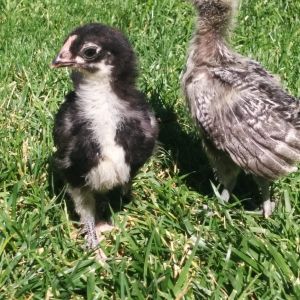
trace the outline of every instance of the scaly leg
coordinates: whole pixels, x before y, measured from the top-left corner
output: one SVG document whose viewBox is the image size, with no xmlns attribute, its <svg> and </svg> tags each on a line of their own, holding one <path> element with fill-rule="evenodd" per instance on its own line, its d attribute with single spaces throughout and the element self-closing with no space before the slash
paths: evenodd
<svg viewBox="0 0 300 300">
<path fill-rule="evenodd" d="M 83 225 L 83 230 L 85 234 L 86 244 L 89 249 L 95 249 L 99 245 L 99 241 L 96 230 L 95 221 L 96 206 L 95 205 L 95 199 L 92 193 L 83 189 L 77 188 L 71 188 L 71 186 L 68 190 L 74 202 L 76 210 L 80 217 L 80 220 Z M 104 252 L 100 248 L 97 252 L 97 257 L 102 261 L 106 259 Z"/>
<path fill-rule="evenodd" d="M 221 194 L 221 198 L 222 198 L 224 202 L 228 202 L 230 198 L 230 196 L 236 184 L 237 179 L 239 172 L 239 170 L 237 169 L 232 169 L 231 172 L 227 173 L 226 175 L 224 174 L 218 176 L 220 181 L 223 185 L 223 189 Z"/>
<path fill-rule="evenodd" d="M 224 202 L 228 202 L 231 194 L 236 184 L 237 178 L 240 172 L 240 168 L 232 161 L 232 159 L 223 152 L 217 149 L 210 143 L 206 141 L 204 143 L 204 147 L 211 165 L 219 182 L 223 185 L 223 189 L 221 193 L 221 197 Z"/>
<path fill-rule="evenodd" d="M 265 218 L 266 218 L 270 217 L 275 209 L 275 202 L 271 201 L 270 187 L 271 185 L 269 180 L 265 179 L 260 177 L 254 176 L 254 179 L 258 186 L 262 196 L 263 206 L 263 214 Z"/>
</svg>

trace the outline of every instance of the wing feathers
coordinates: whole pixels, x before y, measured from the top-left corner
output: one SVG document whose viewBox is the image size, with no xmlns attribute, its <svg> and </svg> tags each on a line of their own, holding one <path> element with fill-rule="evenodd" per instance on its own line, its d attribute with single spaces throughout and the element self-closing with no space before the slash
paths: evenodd
<svg viewBox="0 0 300 300">
<path fill-rule="evenodd" d="M 298 111 L 290 113 L 285 106 L 289 104 L 290 109 L 300 106 L 295 99 L 283 91 L 273 76 L 266 72 L 262 73 L 257 71 L 264 70 L 257 64 L 248 66 L 254 69 L 249 73 L 242 69 L 211 68 L 205 75 L 201 75 L 202 80 L 194 80 L 188 90 L 188 98 L 194 105 L 196 111 L 195 115 L 205 132 L 217 148 L 228 153 L 238 166 L 247 171 L 266 178 L 274 179 L 297 170 L 296 163 L 300 161 L 300 132 L 295 125 L 300 123 L 297 119 L 299 115 Z M 254 70 L 259 73 L 254 74 Z"/>
</svg>

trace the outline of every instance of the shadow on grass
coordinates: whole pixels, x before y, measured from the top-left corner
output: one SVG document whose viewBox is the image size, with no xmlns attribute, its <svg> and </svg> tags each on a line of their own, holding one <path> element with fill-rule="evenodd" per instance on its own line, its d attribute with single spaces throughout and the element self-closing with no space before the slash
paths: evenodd
<svg viewBox="0 0 300 300">
<path fill-rule="evenodd" d="M 164 149 L 171 152 L 173 162 L 179 167 L 179 176 L 188 175 L 185 179 L 185 182 L 190 189 L 198 192 L 201 194 L 206 195 L 211 194 L 212 191 L 210 181 L 213 177 L 213 173 L 210 167 L 205 154 L 203 150 L 201 140 L 197 134 L 190 134 L 184 131 L 182 126 L 178 121 L 177 113 L 172 109 L 174 108 L 165 106 L 160 99 L 160 95 L 154 93 L 150 100 L 159 122 L 159 141 Z"/>
<path fill-rule="evenodd" d="M 185 183 L 190 189 L 199 193 L 205 196 L 213 196 L 213 190 L 211 185 L 211 181 L 218 185 L 217 180 L 216 180 L 205 153 L 203 149 L 200 137 L 196 134 L 189 134 L 184 131 L 181 124 L 179 124 L 177 116 L 173 109 L 169 107 L 166 107 L 161 103 L 159 95 L 155 95 L 150 99 L 154 110 L 159 121 L 160 128 L 159 141 L 162 144 L 163 148 L 171 152 L 173 162 L 179 167 L 179 176 L 188 175 L 185 179 Z M 260 197 L 258 189 L 251 175 L 247 175 L 242 172 L 239 176 L 238 181 L 233 193 L 241 201 L 241 205 L 247 210 L 256 210 L 260 204 Z"/>
</svg>

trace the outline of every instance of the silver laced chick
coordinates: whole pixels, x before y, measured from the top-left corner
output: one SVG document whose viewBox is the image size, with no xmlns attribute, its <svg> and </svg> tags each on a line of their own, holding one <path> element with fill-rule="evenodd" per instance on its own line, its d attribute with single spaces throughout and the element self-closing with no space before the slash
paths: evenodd
<svg viewBox="0 0 300 300">
<path fill-rule="evenodd" d="M 264 216 L 269 218 L 275 207 L 270 194 L 270 186 L 273 181 L 284 175 L 297 171 L 297 164 L 300 160 L 300 121 L 299 114 L 300 110 L 299 101 L 284 90 L 274 76 L 267 71 L 258 63 L 233 51 L 228 45 L 226 39 L 231 28 L 233 18 L 238 2 L 234 0 L 192 0 L 194 5 L 198 12 L 196 30 L 190 45 L 186 69 L 182 77 L 182 85 L 191 114 L 199 126 L 207 156 L 218 179 L 224 188 L 221 194 L 222 199 L 227 202 L 236 183 L 237 177 L 241 170 L 253 175 L 262 195 Z"/>
<path fill-rule="evenodd" d="M 122 202 L 122 198 L 128 196 L 132 179 L 140 168 L 152 154 L 158 132 L 157 124 L 154 116 L 142 93 L 138 91 L 135 84 L 137 76 L 135 55 L 130 44 L 125 36 L 117 30 L 102 24 L 94 23 L 79 27 L 69 34 L 62 48 L 52 63 L 52 67 L 71 67 L 74 90 L 67 95 L 56 116 L 54 128 L 54 140 L 57 150 L 55 154 L 55 165 L 68 185 L 68 192 L 74 201 L 75 207 L 83 224 L 88 247 L 93 249 L 98 245 L 100 232 L 103 228 L 105 218 L 102 214 L 106 214 L 112 200 Z M 105 254 L 99 249 L 99 259 L 105 259 Z M 97 202 L 101 207 L 100 215 L 96 213 Z"/>
</svg>

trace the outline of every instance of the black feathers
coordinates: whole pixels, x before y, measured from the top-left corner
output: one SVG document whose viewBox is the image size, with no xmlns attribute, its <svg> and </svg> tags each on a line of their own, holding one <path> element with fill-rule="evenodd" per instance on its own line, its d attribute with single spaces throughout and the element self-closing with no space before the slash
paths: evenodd
<svg viewBox="0 0 300 300">
<path fill-rule="evenodd" d="M 74 56 L 78 55 L 81 51 L 82 46 L 90 42 L 96 44 L 101 45 L 101 49 L 98 55 L 92 60 L 89 62 L 98 62 L 105 58 L 109 63 L 110 65 L 117 66 L 113 69 L 112 76 L 113 80 L 116 81 L 126 82 L 126 84 L 134 84 L 137 76 L 136 63 L 135 55 L 126 37 L 122 33 L 115 29 L 98 23 L 93 23 L 78 28 L 73 31 L 70 36 L 74 35 L 78 36 L 70 48 L 70 52 Z"/>
<path fill-rule="evenodd" d="M 75 207 L 87 231 L 87 245 L 94 248 L 98 243 L 96 232 L 96 222 L 104 216 L 96 216 L 96 204 L 100 203 L 107 211 L 110 200 L 114 202 L 118 198 L 122 203 L 122 197 L 129 193 L 132 178 L 151 155 L 154 148 L 158 130 L 155 118 L 144 97 L 135 87 L 135 81 L 137 76 L 135 55 L 127 39 L 118 31 L 101 24 L 90 24 L 75 29 L 67 38 L 60 52 L 53 62 L 53 67 L 73 67 L 72 78 L 75 88 L 74 92 L 69 93 L 56 116 L 54 130 L 54 139 L 57 150 L 55 157 L 56 164 L 69 186 L 68 190 L 75 203 Z M 114 199 L 109 199 L 112 194 Z M 101 251 L 100 256 L 104 255 Z"/>
<path fill-rule="evenodd" d="M 85 185 L 85 176 L 89 170 L 96 166 L 98 163 L 100 152 L 101 154 L 100 145 L 90 137 L 92 137 L 92 132 L 89 128 L 88 121 L 80 116 L 80 111 L 77 105 L 75 92 L 70 92 L 66 97 L 65 101 L 62 105 L 55 118 L 55 125 L 53 133 L 54 138 L 54 142 L 57 147 L 57 151 L 55 154 L 55 161 L 56 165 L 62 172 L 67 182 L 74 187 L 81 187 Z"/>
</svg>

